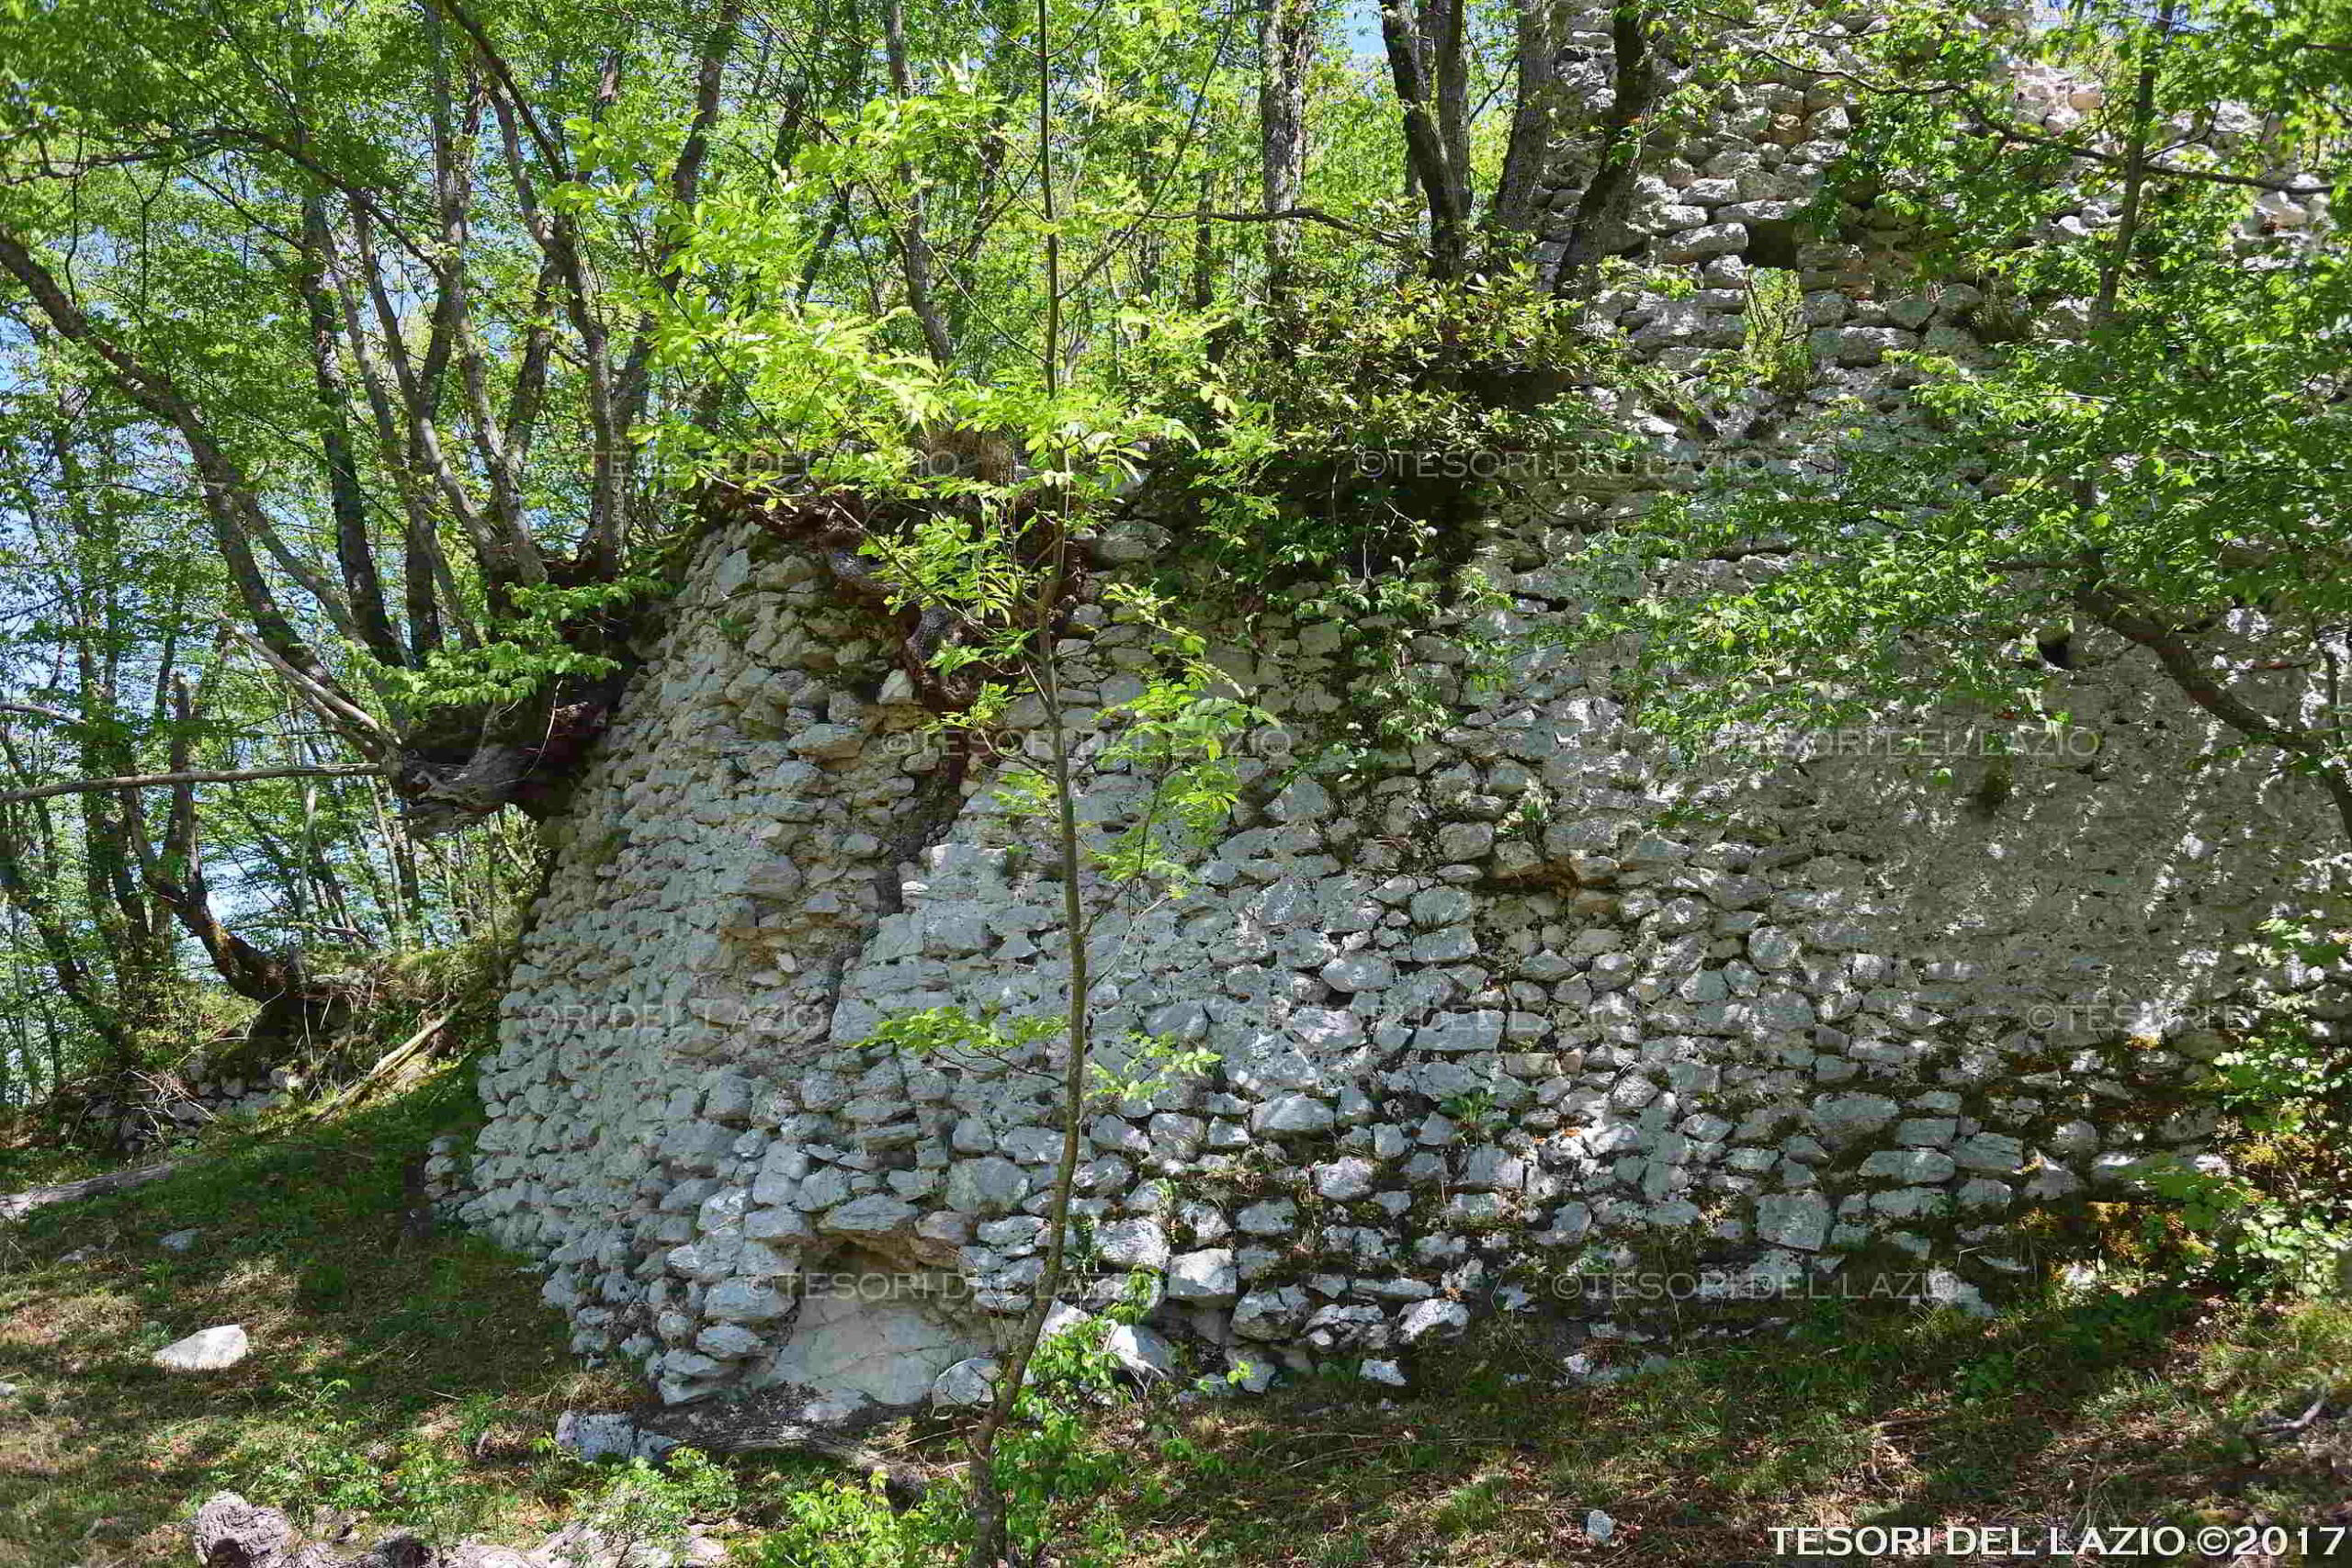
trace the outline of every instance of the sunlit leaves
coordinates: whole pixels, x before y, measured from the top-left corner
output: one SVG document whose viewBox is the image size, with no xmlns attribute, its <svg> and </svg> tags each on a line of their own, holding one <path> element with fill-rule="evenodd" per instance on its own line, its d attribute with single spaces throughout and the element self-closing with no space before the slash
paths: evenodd
<svg viewBox="0 0 2352 1568">
<path fill-rule="evenodd" d="M 2169 38 L 2143 8 L 2094 8 L 2030 41 L 2028 54 L 2070 72 L 2072 128 L 2039 130 L 1985 95 L 1986 38 L 1932 3 L 1894 10 L 1871 79 L 1943 89 L 1861 95 L 1872 134 L 1854 141 L 1842 194 L 1928 223 L 1931 265 L 1984 295 L 1972 323 L 2007 341 L 1986 362 L 1905 356 L 1920 374 L 1908 421 L 1847 434 L 1834 475 L 1805 479 L 1747 474 L 1627 525 L 1580 564 L 1596 601 L 1587 635 L 1635 638 L 1649 721 L 1688 737 L 1771 724 L 1834 725 L 1955 699 L 2024 720 L 2056 702 L 2034 638 L 2067 630 L 2085 582 L 2124 596 L 2139 617 L 2190 642 L 2262 621 L 2274 669 L 2324 670 L 2339 653 L 2352 609 L 2352 418 L 2345 411 L 2352 269 L 2338 238 L 2264 232 L 2255 188 L 2177 171 L 2265 178 L 2324 147 L 2335 160 L 2352 151 L 2352 62 L 2281 63 L 2278 45 L 2221 11 L 2189 7 Z M 2118 240 L 2115 149 L 2143 63 L 2153 62 L 2154 155 L 2128 255 Z M 2267 130 L 2223 95 L 2256 103 L 2290 77 L 2311 94 Z M 2280 759 L 2290 772 L 2344 766 L 2343 731 L 2323 724 L 2320 748 Z M 2287 8 L 2306 24 L 2342 6 L 2322 0 Z M 2111 313 L 2089 302 L 2110 283 Z"/>
<path fill-rule="evenodd" d="M 405 703 L 416 708 L 465 707 L 516 703 L 562 676 L 598 677 L 619 668 L 614 659 L 580 650 L 565 639 L 566 621 L 616 608 L 652 592 L 659 586 L 651 578 L 628 577 L 617 581 L 567 588 L 548 585 L 519 589 L 512 596 L 514 613 L 493 627 L 497 635 L 471 646 L 439 650 L 418 669 L 385 671 L 385 680 Z"/>
</svg>

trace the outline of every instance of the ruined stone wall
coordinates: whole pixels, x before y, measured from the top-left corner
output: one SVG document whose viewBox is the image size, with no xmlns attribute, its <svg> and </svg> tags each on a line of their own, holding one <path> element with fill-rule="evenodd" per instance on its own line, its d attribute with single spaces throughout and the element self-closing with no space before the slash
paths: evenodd
<svg viewBox="0 0 2352 1568">
<path fill-rule="evenodd" d="M 2179 1090 L 2250 978 L 2237 945 L 2331 874 L 2322 797 L 2237 757 L 2133 649 L 2085 638 L 2063 685 L 2074 737 L 2022 758 L 1997 809 L 1973 802 L 1981 757 L 1903 757 L 1893 742 L 1768 764 L 1671 756 L 1622 716 L 1608 652 L 1568 656 L 1542 634 L 1577 608 L 1556 569 L 1578 525 L 1639 497 L 1545 492 L 1496 522 L 1478 559 L 1512 605 L 1483 619 L 1505 649 L 1500 681 L 1475 681 L 1462 626 L 1434 626 L 1412 646 L 1453 723 L 1393 768 L 1345 786 L 1292 767 L 1361 694 L 1335 626 L 1268 615 L 1216 634 L 1219 666 L 1282 726 L 1251 744 L 1250 795 L 1186 899 L 1138 905 L 1095 883 L 1098 1036 L 1170 1035 L 1216 1052 L 1210 1073 L 1091 1121 L 1077 1204 L 1099 1272 L 1160 1271 L 1156 1326 L 1203 1359 L 1360 1360 L 1391 1377 L 1399 1350 L 1486 1306 L 1543 1307 L 1610 1336 L 1614 1307 L 1546 1296 L 1560 1271 L 1670 1254 L 1783 1282 L 1834 1280 L 1870 1259 L 1913 1262 L 1927 1294 L 1960 1301 L 2045 1262 L 2062 1232 L 2044 1224 L 2211 1130 Z M 779 1382 L 893 1404 L 957 1389 L 1037 1278 L 1045 1195 L 1059 1141 L 1045 1061 L 917 1062 L 873 1040 L 885 1017 L 933 1005 L 1051 1012 L 1061 998 L 1052 859 L 995 804 L 988 768 L 956 776 L 869 622 L 785 545 L 748 535 L 707 540 L 580 794 L 506 1000 L 466 1213 L 499 1239 L 541 1257 L 583 1347 L 644 1364 L 668 1399 Z M 1757 95 L 1711 135 L 1650 162 L 1634 222 L 1693 289 L 1612 296 L 1603 308 L 1661 366 L 1691 372 L 1738 337 L 1749 226 L 1779 222 L 1835 154 L 1846 111 L 1820 84 Z M 1895 347 L 1972 351 L 1970 292 L 1917 286 L 1894 241 L 1863 237 L 1797 254 L 1821 375 L 1809 392 L 1743 392 L 1704 434 L 1663 412 L 1624 411 L 1664 455 L 1702 462 L 1735 450 L 1807 461 L 1804 418 L 1893 404 L 1909 371 L 1880 363 Z M 1134 695 L 1153 657 L 1142 629 L 1085 604 L 1065 650 L 1081 711 Z M 1139 781 L 1109 774 L 1087 796 L 1090 821 L 1114 828 L 1138 806 Z M 1106 570 L 1172 547 L 1143 525 L 1099 545 Z M 1597 16 L 1572 40 L 1569 77 L 1607 38 Z M 1926 715 L 1928 733 L 1968 732 L 1984 716 Z"/>
<path fill-rule="evenodd" d="M 300 1074 L 291 1067 L 253 1068 L 247 1077 L 235 1068 L 199 1059 L 178 1069 L 162 1069 L 141 1074 L 126 1086 L 108 1086 L 79 1103 L 75 1119 L 127 1152 L 153 1148 L 221 1116 L 259 1114 L 281 1103 L 289 1089 L 300 1086 Z"/>
</svg>

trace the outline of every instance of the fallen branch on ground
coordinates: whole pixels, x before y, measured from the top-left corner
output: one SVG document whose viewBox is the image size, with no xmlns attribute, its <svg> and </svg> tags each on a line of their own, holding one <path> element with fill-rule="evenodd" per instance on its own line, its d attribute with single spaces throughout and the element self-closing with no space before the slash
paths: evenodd
<svg viewBox="0 0 2352 1568">
<path fill-rule="evenodd" d="M 18 1219 L 36 1209 L 58 1202 L 76 1201 L 135 1188 L 173 1174 L 185 1162 L 167 1162 L 124 1171 L 112 1172 L 74 1181 L 37 1187 L 20 1192 L 0 1196 L 0 1221 Z"/>
<path fill-rule="evenodd" d="M 451 1015 L 444 1014 L 431 1018 L 412 1036 L 377 1061 L 366 1073 L 320 1101 L 311 1113 L 313 1120 L 322 1119 L 351 1103 L 417 1056 L 450 1021 Z"/>
</svg>

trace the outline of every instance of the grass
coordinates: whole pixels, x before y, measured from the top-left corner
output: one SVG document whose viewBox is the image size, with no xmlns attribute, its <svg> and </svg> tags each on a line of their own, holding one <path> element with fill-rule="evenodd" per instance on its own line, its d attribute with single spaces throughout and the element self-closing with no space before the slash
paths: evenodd
<svg viewBox="0 0 2352 1568">
<path fill-rule="evenodd" d="M 285 1127 L 273 1136 L 223 1129 L 181 1174 L 125 1194 L 39 1211 L 20 1226 L 0 1228 L 0 1379 L 18 1387 L 0 1406 L 0 1563 L 35 1568 L 185 1562 L 187 1546 L 176 1525 L 205 1495 L 224 1484 L 258 1495 L 345 1498 L 401 1509 L 496 1497 L 484 1524 L 523 1532 L 551 1515 L 578 1470 L 534 1447 L 567 1404 L 610 1407 L 631 1393 L 618 1380 L 582 1371 L 566 1351 L 567 1329 L 517 1259 L 465 1235 L 404 1237 L 401 1170 L 433 1135 L 466 1117 L 469 1098 L 447 1076 L 403 1099 L 319 1128 Z M 254 1344 L 246 1361 L 223 1373 L 174 1377 L 149 1363 L 154 1349 L 199 1328 L 242 1323 Z M 468 1464 L 497 1485 L 454 1489 L 435 1481 L 426 1456 L 462 1440 Z M 160 1249 L 159 1236 L 189 1226 L 201 1234 L 184 1255 Z M 407 1469 L 406 1495 L 379 1477 Z"/>
<path fill-rule="evenodd" d="M 2150 1285 L 2052 1296 L 1991 1322 L 1833 1303 L 1784 1335 L 1717 1346 L 1613 1384 L 1560 1386 L 1557 1340 L 1510 1319 L 1419 1363 L 1413 1395 L 1333 1376 L 1261 1399 L 1182 1400 L 1170 1390 L 1096 1413 L 1088 1442 L 1119 1481 L 1114 1493 L 1069 1501 L 1099 1545 L 1056 1558 L 1140 1568 L 1198 1564 L 1344 1565 L 1722 1564 L 1771 1561 L 1775 1526 L 1888 1524 L 2084 1528 L 2144 1522 L 2352 1526 L 2352 1422 L 2328 1415 L 2281 1440 L 2248 1437 L 2262 1419 L 2352 1400 L 2352 1303 L 2239 1302 Z M 187 1560 L 178 1521 L 209 1491 L 229 1485 L 369 1540 L 395 1524 L 514 1542 L 534 1540 L 611 1476 L 549 1450 L 546 1436 L 565 1405 L 616 1408 L 638 1394 L 619 1377 L 580 1370 L 523 1262 L 463 1235 L 403 1237 L 401 1170 L 433 1135 L 469 1118 L 463 1089 L 448 1076 L 397 1101 L 321 1125 L 222 1131 L 181 1176 L 113 1198 L 48 1210 L 0 1235 L 0 1377 L 20 1390 L 0 1404 L 0 1563 L 9 1568 L 108 1568 Z M 772 1568 L 911 1563 L 822 1524 L 829 1475 L 808 1460 L 733 1462 L 725 1529 Z M 223 1321 L 245 1325 L 254 1353 L 229 1373 L 173 1379 L 147 1361 L 162 1343 Z M 902 1434 L 942 1462 L 956 1451 L 944 1431 Z M 159 1249 L 160 1235 L 193 1226 L 201 1235 L 186 1255 Z M 1614 1521 L 1605 1544 L 1585 1529 L 1595 1508 Z"/>
<path fill-rule="evenodd" d="M 30 1115 L 14 1107 L 0 1112 L 0 1191 L 14 1192 L 39 1186 L 78 1179 L 122 1167 L 126 1162 L 81 1145 L 62 1145 L 48 1137 Z"/>
<path fill-rule="evenodd" d="M 1770 1560 L 1775 1525 L 2018 1525 L 2032 1532 L 2135 1522 L 2352 1525 L 2352 1421 L 2320 1422 L 2285 1443 L 2256 1443 L 2245 1432 L 2261 1418 L 2352 1397 L 2352 1303 L 2272 1305 L 2207 1300 L 2156 1287 L 2059 1298 L 1984 1324 L 1962 1316 L 1825 1312 L 1788 1336 L 1698 1353 L 1613 1385 L 1557 1387 L 1557 1348 L 1500 1323 L 1419 1371 L 1430 1398 L 1383 1397 L 1386 1391 L 1334 1380 L 1269 1399 L 1127 1416 L 1139 1489 L 1170 1501 L 1129 1515 L 1135 1563 L 1523 1565 L 1527 1563 L 1724 1564 Z M 1614 1521 L 1605 1546 L 1584 1529 L 1594 1508 Z"/>
</svg>

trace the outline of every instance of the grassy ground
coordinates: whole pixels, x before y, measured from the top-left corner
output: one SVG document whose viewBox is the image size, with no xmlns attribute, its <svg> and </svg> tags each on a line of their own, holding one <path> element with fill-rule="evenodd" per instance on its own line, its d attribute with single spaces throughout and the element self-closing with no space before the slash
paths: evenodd
<svg viewBox="0 0 2352 1568">
<path fill-rule="evenodd" d="M 578 1369 L 565 1352 L 565 1331 L 516 1260 L 465 1235 L 404 1236 L 401 1168 L 463 1112 L 465 1099 L 446 1084 L 325 1127 L 258 1140 L 223 1131 L 184 1173 L 122 1195 L 39 1211 L 20 1226 L 0 1227 L 0 1379 L 18 1386 L 0 1405 L 0 1563 L 50 1566 L 187 1562 L 187 1544 L 173 1524 L 216 1485 L 263 1495 L 380 1500 L 362 1479 L 400 1468 L 402 1446 L 464 1438 L 469 1462 L 502 1472 L 510 1525 L 519 1530 L 560 1501 L 565 1469 L 530 1449 L 565 1404 L 611 1404 L 627 1390 Z M 225 1373 L 175 1378 L 150 1365 L 153 1350 L 197 1329 L 242 1323 L 254 1343 L 247 1360 Z M 163 1235 L 191 1226 L 200 1233 L 192 1249 L 176 1255 L 156 1245 Z"/>
<path fill-rule="evenodd" d="M 1064 1510 L 1088 1517 L 1104 1564 L 1726 1565 L 1773 1561 L 1774 1526 L 1961 1523 L 2066 1531 L 2126 1523 L 2352 1525 L 2352 1424 L 2332 1414 L 2352 1399 L 2352 1304 L 2270 1305 L 2198 1298 L 2150 1285 L 2062 1297 L 1994 1322 L 1848 1309 L 1803 1323 L 1789 1337 L 1686 1356 L 1659 1371 L 1606 1387 L 1557 1387 L 1557 1348 L 1500 1323 L 1418 1369 L 1419 1395 L 1329 1379 L 1266 1398 L 1181 1402 L 1167 1393 L 1101 1412 L 1088 1442 L 1117 1483 Z M 46 1211 L 0 1235 L 0 1378 L 19 1387 L 0 1404 L 0 1565 L 57 1568 L 187 1561 L 176 1522 L 212 1488 L 344 1511 L 367 1540 L 392 1523 L 523 1541 L 543 1532 L 600 1478 L 544 1441 L 561 1407 L 626 1404 L 635 1391 L 568 1359 L 563 1326 L 518 1261 L 467 1236 L 405 1237 L 401 1170 L 432 1135 L 463 1120 L 464 1096 L 447 1082 L 322 1128 L 216 1138 L 208 1160 L 174 1179 L 114 1198 Z M 769 1568 L 902 1568 L 897 1549 L 814 1524 L 827 1481 L 806 1461 L 736 1464 L 723 1525 Z M 173 1379 L 148 1365 L 154 1348 L 223 1321 L 245 1325 L 254 1354 L 228 1374 Z M 2248 1438 L 2265 1417 L 2299 1415 L 2324 1395 L 2322 1417 L 2283 1438 Z M 952 1457 L 944 1433 L 907 1433 L 913 1453 Z M 189 1226 L 201 1234 L 185 1255 L 160 1249 L 159 1236 Z M 1585 1529 L 1594 1508 L 1614 1521 L 1605 1544 Z"/>
<path fill-rule="evenodd" d="M 1498 1327 L 1419 1374 L 1437 1397 L 1392 1400 L 1343 1383 L 1162 1420 L 1131 1415 L 1125 1438 L 1157 1501 L 1127 1511 L 1138 1562 L 1312 1564 L 1735 1563 L 1774 1560 L 1773 1527 L 1871 1524 L 2023 1526 L 2027 1540 L 2132 1522 L 2352 1525 L 2352 1422 L 2317 1422 L 2289 1441 L 2249 1441 L 2246 1429 L 2272 1414 L 2300 1415 L 2320 1393 L 2352 1399 L 2352 1307 L 2336 1303 L 2275 1309 L 2152 1292 L 2086 1295 L 1983 1325 L 1959 1316 L 1822 1315 L 1788 1339 L 1691 1356 L 1620 1384 L 1566 1390 L 1553 1386 L 1554 1358 L 1533 1340 Z M 1611 1516 L 1614 1538 L 1600 1545 L 1584 1529 L 1593 1508 Z"/>
</svg>

